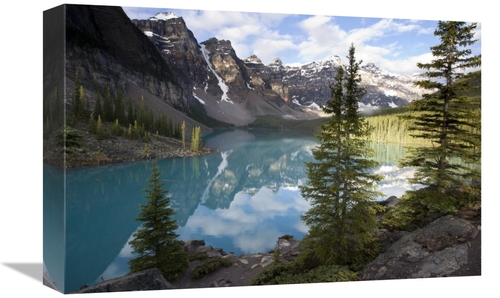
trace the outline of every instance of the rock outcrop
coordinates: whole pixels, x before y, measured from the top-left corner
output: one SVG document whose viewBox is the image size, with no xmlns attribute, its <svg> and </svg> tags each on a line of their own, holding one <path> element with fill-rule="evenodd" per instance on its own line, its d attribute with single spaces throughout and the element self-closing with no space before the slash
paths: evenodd
<svg viewBox="0 0 500 298">
<path fill-rule="evenodd" d="M 74 83 L 77 78 L 84 86 L 86 94 L 93 98 L 97 92 L 102 92 L 107 85 L 114 95 L 118 88 L 125 92 L 127 82 L 131 82 L 146 91 L 160 98 L 169 104 L 186 110 L 191 94 L 186 92 L 190 86 L 186 83 L 185 74 L 177 67 L 166 62 L 150 40 L 133 24 L 120 7 L 106 6 L 74 5 L 66 5 L 66 12 L 66 76 L 68 80 L 66 87 L 68 94 L 73 94 Z"/>
<path fill-rule="evenodd" d="M 424 228 L 409 232 L 398 232 L 400 238 L 389 247 L 373 261 L 364 267 L 360 274 L 361 280 L 375 280 L 398 279 L 433 277 L 440 277 L 461 275 L 465 268 L 471 267 L 472 262 L 476 268 L 468 269 L 469 275 L 480 275 L 480 260 L 477 260 L 478 256 L 474 255 L 474 251 L 480 251 L 480 239 L 476 238 L 480 232 L 480 226 L 476 226 L 469 221 L 449 215 L 439 218 Z M 470 248 L 474 245 L 474 250 Z"/>
<path fill-rule="evenodd" d="M 154 268 L 148 270 L 142 271 L 106 281 L 91 287 L 85 287 L 73 293 L 87 293 L 110 292 L 137 291 L 174 289 L 174 288 L 162 275 L 158 269 Z"/>
</svg>

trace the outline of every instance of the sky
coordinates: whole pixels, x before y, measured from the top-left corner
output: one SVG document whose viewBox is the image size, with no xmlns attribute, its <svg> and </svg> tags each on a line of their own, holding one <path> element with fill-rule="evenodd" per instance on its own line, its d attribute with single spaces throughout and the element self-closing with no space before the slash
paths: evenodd
<svg viewBox="0 0 500 298">
<path fill-rule="evenodd" d="M 295 14 L 261 12 L 208 10 L 197 10 L 193 9 L 122 7 L 130 19 L 147 19 L 161 12 L 171 12 L 183 18 L 199 43 L 213 37 L 230 41 L 239 59 L 244 59 L 254 54 L 261 59 L 264 64 L 269 64 L 276 58 L 280 58 L 285 65 L 296 65 L 324 59 L 337 54 L 346 64 L 349 46 L 353 44 L 356 50 L 355 57 L 365 63 L 373 63 L 383 69 L 395 74 L 405 75 L 424 72 L 417 67 L 418 62 L 429 63 L 432 58 L 430 47 L 439 44 L 439 39 L 433 35 L 438 23 L 434 20 L 358 17 L 340 16 L 316 14 Z M 472 46 L 474 54 L 481 54 L 481 24 L 479 21 L 474 36 L 478 41 Z"/>
</svg>

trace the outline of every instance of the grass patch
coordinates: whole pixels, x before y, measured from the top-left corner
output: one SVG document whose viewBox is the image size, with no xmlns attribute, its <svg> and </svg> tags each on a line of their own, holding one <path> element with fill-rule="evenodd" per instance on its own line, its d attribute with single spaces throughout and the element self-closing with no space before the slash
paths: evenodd
<svg viewBox="0 0 500 298">
<path fill-rule="evenodd" d="M 359 280 L 359 278 L 355 272 L 351 271 L 344 266 L 333 265 L 331 266 L 319 266 L 305 272 L 299 269 L 297 265 L 293 263 L 278 263 L 276 262 L 271 264 L 258 273 L 255 278 L 251 281 L 251 285 L 268 285 L 289 284 L 312 283 L 332 282 L 355 281 Z"/>
<path fill-rule="evenodd" d="M 229 259 L 225 258 L 210 258 L 205 260 L 196 267 L 194 269 L 191 274 L 191 278 L 194 279 L 199 279 L 208 274 L 215 271 L 220 268 L 223 267 L 228 267 L 232 265 L 233 261 Z"/>
</svg>

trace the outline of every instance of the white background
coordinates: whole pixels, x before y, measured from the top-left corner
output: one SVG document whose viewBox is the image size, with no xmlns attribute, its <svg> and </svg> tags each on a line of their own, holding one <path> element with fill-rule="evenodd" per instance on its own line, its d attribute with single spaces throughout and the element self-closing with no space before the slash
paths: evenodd
<svg viewBox="0 0 500 298">
<path fill-rule="evenodd" d="M 311 295 L 386 297 L 491 297 L 498 294 L 498 288 L 490 289 L 497 280 L 498 256 L 494 255 L 494 248 L 498 248 L 498 223 L 495 219 L 499 200 L 494 185 L 499 185 L 494 171 L 498 165 L 497 158 L 493 157 L 497 124 L 495 113 L 499 96 L 493 96 L 493 73 L 498 67 L 497 55 L 492 54 L 498 43 L 498 23 L 494 22 L 494 1 L 388 1 L 326 1 L 320 0 L 292 1 L 281 1 L 281 6 L 270 0 L 234 1 L 159 1 L 138 0 L 115 1 L 102 1 L 70 2 L 76 4 L 183 8 L 191 9 L 289 13 L 296 14 L 316 14 L 367 17 L 388 17 L 414 19 L 476 21 L 482 23 L 483 89 L 483 239 L 482 277 L 437 278 L 429 279 L 284 286 L 207 289 L 142 292 L 90 294 L 96 296 L 111 297 L 181 297 L 196 295 L 207 297 L 229 297 L 250 295 L 304 297 Z M 1 20 L 0 52 L 1 64 L 0 95 L 1 147 L 0 208 L 0 297 L 31 297 L 35 295 L 57 297 L 61 294 L 42 285 L 42 152 L 42 29 L 43 11 L 64 3 L 55 1 L 7 1 L 3 6 Z M 29 268 L 40 268 L 40 270 L 18 270 L 25 265 Z"/>
</svg>

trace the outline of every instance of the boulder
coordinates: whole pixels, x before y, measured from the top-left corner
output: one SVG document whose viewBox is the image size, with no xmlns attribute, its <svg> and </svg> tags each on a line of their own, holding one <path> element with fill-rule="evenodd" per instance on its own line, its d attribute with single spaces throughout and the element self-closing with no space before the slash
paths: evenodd
<svg viewBox="0 0 500 298">
<path fill-rule="evenodd" d="M 197 252 L 198 247 L 203 246 L 205 246 L 205 241 L 203 240 L 188 240 L 184 245 L 184 250 L 191 254 Z"/>
<path fill-rule="evenodd" d="M 93 286 L 83 288 L 73 293 L 86 293 L 109 292 L 134 291 L 155 290 L 174 289 L 174 287 L 164 278 L 159 270 L 155 268 L 153 268 L 121 277 L 109 280 Z"/>
<path fill-rule="evenodd" d="M 200 253 L 205 253 L 209 252 L 213 250 L 213 247 L 209 245 L 207 246 L 200 246 L 197 248 L 197 252 Z"/>
<path fill-rule="evenodd" d="M 374 260 L 365 266 L 360 272 L 361 280 L 376 280 L 452 276 L 465 266 L 470 262 L 471 244 L 480 245 L 477 241 L 473 241 L 478 233 L 477 228 L 469 222 L 465 220 L 451 216 L 446 216 L 436 220 L 424 228 L 404 234 L 396 242 L 389 246 L 385 252 L 381 254 Z"/>
</svg>

